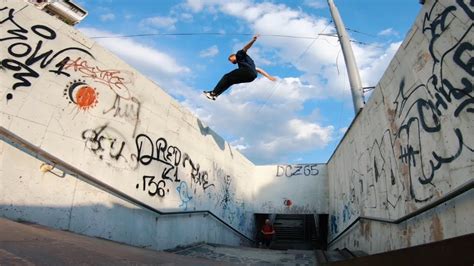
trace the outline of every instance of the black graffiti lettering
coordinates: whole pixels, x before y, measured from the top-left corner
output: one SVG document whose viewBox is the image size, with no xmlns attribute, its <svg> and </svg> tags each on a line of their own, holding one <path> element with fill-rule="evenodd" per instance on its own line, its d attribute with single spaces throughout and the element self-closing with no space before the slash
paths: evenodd
<svg viewBox="0 0 474 266">
<path fill-rule="evenodd" d="M 137 156 L 129 152 L 129 149 L 125 141 L 123 136 L 116 130 L 112 128 L 107 124 L 93 129 L 89 129 L 82 132 L 82 139 L 85 140 L 85 147 L 98 156 L 100 160 L 109 159 L 118 162 L 119 160 L 123 160 L 132 169 L 136 168 L 137 164 Z"/>
<path fill-rule="evenodd" d="M 8 53 L 13 56 L 16 57 L 23 57 L 27 55 L 31 52 L 32 49 L 31 46 L 26 43 L 23 43 L 19 42 L 13 44 L 8 47 Z M 18 47 L 20 46 L 27 48 L 23 51 L 19 51 L 15 49 L 13 49 Z"/>
<path fill-rule="evenodd" d="M 66 64 L 70 59 L 69 57 L 65 57 L 64 59 L 55 65 L 56 69 L 53 69 L 49 70 L 49 72 L 54 73 L 58 75 L 64 75 L 68 77 L 70 76 L 70 74 L 62 70 L 64 69 Z"/>
<path fill-rule="evenodd" d="M 9 29 L 6 30 L 7 36 L 0 38 L 0 42 L 12 41 L 17 40 L 8 46 L 7 51 L 12 58 L 7 58 L 2 60 L 2 68 L 15 72 L 12 76 L 18 81 L 13 84 L 12 89 L 14 90 L 20 87 L 30 87 L 32 84 L 31 78 L 35 79 L 41 76 L 33 69 L 37 64 L 40 69 L 48 69 L 52 62 L 57 62 L 52 69 L 47 71 L 60 75 L 71 76 L 63 70 L 67 61 L 69 61 L 69 57 L 62 54 L 74 51 L 86 54 L 94 59 L 92 54 L 86 50 L 78 47 L 68 47 L 58 51 L 43 49 L 44 40 L 51 41 L 56 39 L 57 35 L 54 30 L 44 25 L 33 25 L 31 28 L 31 33 L 43 39 L 38 41 L 33 46 L 23 41 L 28 41 L 30 32 L 19 24 L 15 21 L 14 14 L 15 9 L 8 9 L 8 16 L 4 19 L 0 21 L 0 27 L 6 27 L 8 21 L 11 24 Z M 7 99 L 9 100 L 13 98 L 13 94 L 8 92 Z M 3 8 L 1 11 L 7 10 L 7 8 Z M 24 70 L 28 72 L 19 72 Z M 61 56 L 62 58 L 58 60 Z"/>
<path fill-rule="evenodd" d="M 394 100 L 383 97 L 383 102 L 387 103 L 388 119 L 391 126 L 385 130 L 382 136 L 372 141 L 366 152 L 362 153 L 352 171 L 359 178 L 360 186 L 352 186 L 345 193 L 352 193 L 352 188 L 356 187 L 366 208 L 374 208 L 390 206 L 394 208 L 402 201 L 405 191 L 409 199 L 417 203 L 427 202 L 436 196 L 436 179 L 440 170 L 459 160 L 461 163 L 472 156 L 474 145 L 472 135 L 472 128 L 469 123 L 474 113 L 474 92 L 472 84 L 474 72 L 472 55 L 474 47 L 470 38 L 474 27 L 472 23 L 460 26 L 462 20 L 468 18 L 474 19 L 473 1 L 457 0 L 450 4 L 445 5 L 438 1 L 433 1 L 432 6 L 423 18 L 423 33 L 428 39 L 428 47 L 415 47 L 421 51 L 428 50 L 426 56 L 430 58 L 428 67 L 431 71 L 424 81 L 408 87 L 403 76 L 400 81 L 397 95 Z M 386 195 L 386 202 L 378 203 L 380 195 Z M 443 139 L 447 143 L 438 143 Z M 365 186 L 362 180 L 366 181 Z"/>
<path fill-rule="evenodd" d="M 280 177 L 284 176 L 290 178 L 288 177 L 299 176 L 314 176 L 319 175 L 319 171 L 317 168 L 317 164 L 307 165 L 309 164 L 305 165 L 277 165 L 276 177 Z"/>
<path fill-rule="evenodd" d="M 290 177 L 292 176 L 292 172 L 291 172 L 293 167 L 291 165 L 287 165 L 285 168 L 285 175 L 286 177 Z"/>
<path fill-rule="evenodd" d="M 456 6 L 451 6 L 447 7 L 444 11 L 436 15 L 433 19 L 433 12 L 435 8 L 438 1 L 436 1 L 429 13 L 426 14 L 424 20 L 423 25 L 423 32 L 429 31 L 431 34 L 431 40 L 429 46 L 429 50 L 434 61 L 434 65 L 436 64 L 440 62 L 440 60 L 437 56 L 434 50 L 434 46 L 437 41 L 440 37 L 443 32 L 449 27 L 450 23 L 446 20 L 450 14 L 456 10 Z M 433 71 L 434 67 L 433 65 Z"/>
<path fill-rule="evenodd" d="M 1 62 L 2 67 L 8 70 L 11 70 L 20 73 L 16 73 L 12 76 L 16 79 L 20 81 L 16 83 L 12 87 L 14 91 L 17 87 L 23 86 L 27 87 L 31 86 L 31 82 L 27 79 L 29 77 L 36 78 L 40 77 L 38 73 L 28 66 L 22 63 L 12 59 L 3 59 Z M 28 72 L 18 72 L 22 70 L 26 70 Z"/>
<path fill-rule="evenodd" d="M 301 175 L 301 171 L 303 167 L 304 166 L 298 165 L 296 165 L 295 168 L 296 169 L 293 174 L 294 175 Z M 305 176 L 306 174 L 306 165 L 305 167 Z"/>
<path fill-rule="evenodd" d="M 472 20 L 474 20 L 474 6 L 473 1 L 471 0 L 470 3 L 471 8 L 469 7 L 467 3 L 468 1 L 461 0 L 457 0 L 456 2 L 463 10 L 469 17 Z"/>
<path fill-rule="evenodd" d="M 151 196 L 157 196 L 161 197 L 161 198 L 165 196 L 165 192 L 166 182 L 162 180 L 160 180 L 157 182 L 153 181 L 155 180 L 155 176 L 143 176 L 143 183 L 142 187 L 144 192 L 148 187 L 148 194 Z M 153 191 L 152 189 L 153 185 L 155 189 Z M 148 178 L 148 183 L 147 181 Z"/>
<path fill-rule="evenodd" d="M 280 165 L 277 166 L 277 171 L 276 176 L 279 177 L 283 175 L 284 173 L 284 167 Z"/>
<path fill-rule="evenodd" d="M 117 117 L 129 119 L 134 123 L 134 128 L 132 136 L 135 137 L 135 135 L 138 124 L 140 118 L 139 116 L 141 108 L 141 103 L 133 96 L 130 100 L 126 100 L 121 97 L 117 94 L 113 104 L 109 109 L 103 111 L 103 114 L 107 114 L 113 111 L 113 117 Z"/>
<path fill-rule="evenodd" d="M 107 126 L 106 125 L 97 129 L 87 130 L 82 132 L 82 138 L 86 141 L 86 145 L 89 149 L 95 153 L 105 150 L 102 147 L 102 141 L 106 138 L 101 133 L 104 131 Z"/>
<path fill-rule="evenodd" d="M 215 186 L 214 184 L 209 184 L 209 179 L 208 181 L 209 176 L 207 172 L 205 171 L 201 173 L 202 178 L 203 182 L 203 186 L 202 184 L 204 190 L 208 189 L 207 188 Z"/>
<path fill-rule="evenodd" d="M 468 56 L 473 53 L 474 47 L 473 43 L 465 42 L 459 45 L 453 55 L 453 61 L 459 66 L 466 72 L 472 76 L 474 76 L 474 63 L 472 57 L 473 56 Z M 468 60 L 464 60 L 468 58 L 470 59 Z M 465 57 L 462 56 L 465 55 Z M 472 86 L 471 89 L 472 91 Z"/>
<path fill-rule="evenodd" d="M 53 60 L 54 60 L 59 56 L 64 53 L 68 51 L 72 51 L 74 50 L 82 52 L 89 55 L 89 56 L 94 57 L 87 50 L 80 48 L 72 47 L 63 49 L 54 54 L 53 55 L 53 50 L 51 50 L 44 52 L 40 54 L 40 51 L 42 47 L 43 43 L 40 39 L 37 44 L 35 50 L 30 57 L 26 60 L 26 64 L 28 65 L 32 65 L 36 63 L 41 60 L 40 65 L 41 68 L 43 69 L 49 66 Z M 64 58 L 60 60 L 60 62 L 67 62 L 65 56 Z M 63 68 L 64 66 L 65 63 L 63 63 Z"/>
<path fill-rule="evenodd" d="M 54 31 L 50 28 L 46 26 L 42 25 L 35 25 L 31 27 L 31 28 L 34 33 L 43 38 L 48 40 L 52 40 L 56 38 L 56 32 Z"/>
<path fill-rule="evenodd" d="M 186 163 L 188 163 L 191 168 L 191 180 L 194 181 L 190 184 L 196 184 L 201 187 L 205 190 L 210 187 L 215 185 L 213 184 L 209 184 L 208 179 L 208 173 L 205 171 L 200 171 L 200 166 L 197 162 L 197 164 L 194 163 L 188 154 L 184 154 L 183 165 L 183 167 L 186 167 Z"/>
<path fill-rule="evenodd" d="M 406 148 L 402 148 L 404 147 L 400 146 L 400 151 L 401 149 L 402 153 L 399 157 L 400 160 L 407 164 L 412 165 L 415 167 L 416 167 L 416 162 L 415 155 L 419 154 L 421 152 L 417 150 L 414 150 L 413 146 L 411 146 L 411 145 Z"/>
<path fill-rule="evenodd" d="M 201 171 L 199 163 L 195 163 L 187 153 L 183 154 L 179 148 L 168 144 L 165 138 L 160 138 L 154 143 L 146 134 L 140 134 L 136 137 L 137 157 L 138 161 L 143 165 L 149 165 L 154 161 L 159 162 L 163 167 L 161 174 L 161 179 L 171 182 L 180 183 L 179 172 L 178 170 L 180 166 L 185 169 L 190 169 L 191 185 L 196 185 L 204 190 L 205 190 L 216 185 L 209 183 L 208 175 L 207 171 Z"/>
<path fill-rule="evenodd" d="M 152 140 L 147 135 L 141 134 L 136 137 L 137 156 L 137 160 L 142 164 L 145 165 L 149 165 L 154 159 L 154 148 Z M 149 150 L 148 152 L 144 150 L 148 145 Z"/>
<path fill-rule="evenodd" d="M 319 170 L 317 169 L 317 165 L 311 165 L 311 175 L 319 175 Z"/>
<path fill-rule="evenodd" d="M 112 141 L 111 139 L 110 149 L 111 147 L 110 155 L 112 159 L 118 160 L 122 154 L 123 151 L 125 147 L 125 142 L 122 141 L 119 145 L 120 145 L 120 147 L 117 152 L 116 151 L 114 155 L 113 152 L 114 148 L 116 141 L 117 143 L 117 139 L 113 139 Z"/>
<path fill-rule="evenodd" d="M 177 147 L 171 146 L 167 149 L 167 155 L 165 156 L 165 160 L 171 163 L 170 167 L 166 174 L 167 177 L 168 173 L 174 170 L 173 177 L 174 175 L 174 182 L 178 182 L 182 181 L 178 178 L 178 167 L 180 163 L 181 159 L 181 152 Z"/>
<path fill-rule="evenodd" d="M 14 19 L 14 15 L 15 9 L 9 9 L 8 14 L 8 18 L 7 16 L 4 20 L 0 21 L 0 24 L 3 24 L 9 21 L 10 22 L 16 26 L 16 29 L 10 29 L 6 32 L 14 36 L 9 37 L 1 38 L 0 37 L 0 42 L 17 39 L 20 40 L 25 40 L 28 38 L 24 35 L 29 32 L 28 31 L 17 23 Z M 1 11 L 8 9 L 9 8 L 5 7 Z"/>
<path fill-rule="evenodd" d="M 311 166 L 309 165 L 305 165 L 304 168 L 304 175 L 307 176 L 311 175 Z M 296 176 L 296 173 L 295 174 Z"/>
</svg>

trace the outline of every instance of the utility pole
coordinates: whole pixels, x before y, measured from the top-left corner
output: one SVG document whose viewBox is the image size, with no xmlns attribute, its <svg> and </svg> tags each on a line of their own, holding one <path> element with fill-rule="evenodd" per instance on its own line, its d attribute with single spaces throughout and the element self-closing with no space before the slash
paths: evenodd
<svg viewBox="0 0 474 266">
<path fill-rule="evenodd" d="M 328 4 L 335 24 L 344 57 L 348 74 L 352 95 L 354 107 L 355 114 L 357 115 L 360 110 L 364 107 L 364 104 L 362 92 L 363 88 L 359 72 L 350 42 L 350 39 L 348 35 L 338 10 L 335 5 L 333 0 L 328 0 Z"/>
</svg>

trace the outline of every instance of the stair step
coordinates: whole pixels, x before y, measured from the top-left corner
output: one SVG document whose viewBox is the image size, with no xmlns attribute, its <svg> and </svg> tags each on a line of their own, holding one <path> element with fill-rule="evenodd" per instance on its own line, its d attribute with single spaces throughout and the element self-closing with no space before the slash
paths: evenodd
<svg viewBox="0 0 474 266">
<path fill-rule="evenodd" d="M 342 261 L 346 259 L 343 255 L 344 254 L 341 254 L 339 250 L 332 250 L 328 251 L 325 251 L 325 254 L 328 262 Z"/>
</svg>

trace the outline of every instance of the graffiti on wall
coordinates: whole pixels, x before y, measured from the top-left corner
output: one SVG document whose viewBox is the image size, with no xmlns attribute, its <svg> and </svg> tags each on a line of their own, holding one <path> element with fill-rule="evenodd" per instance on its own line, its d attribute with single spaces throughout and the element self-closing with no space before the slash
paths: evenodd
<svg viewBox="0 0 474 266">
<path fill-rule="evenodd" d="M 97 66 L 92 66 L 87 60 L 80 57 L 75 58 L 77 59 L 72 59 L 68 60 L 64 66 L 64 70 L 71 70 L 80 74 L 82 78 L 87 78 L 107 86 L 109 88 L 116 94 L 120 96 L 120 98 L 126 99 L 130 99 L 131 95 L 129 89 L 127 88 L 127 84 L 132 84 L 133 76 L 131 72 L 124 71 L 112 69 L 101 69 Z"/>
<path fill-rule="evenodd" d="M 201 169 L 200 164 L 193 161 L 189 155 L 181 152 L 181 150 L 177 147 L 169 144 L 165 138 L 160 138 L 153 142 L 151 138 L 144 134 L 139 134 L 136 138 L 137 158 L 139 163 L 144 166 L 150 165 L 153 161 L 163 168 L 159 177 L 161 183 L 165 188 L 167 184 L 178 183 L 178 184 L 182 181 L 180 178 L 180 171 L 184 172 L 181 175 L 189 174 L 191 187 L 194 191 L 195 194 L 198 187 L 204 191 L 216 185 L 210 183 L 207 171 Z M 164 197 L 165 195 L 160 194 L 159 197 Z M 168 188 L 165 192 L 169 192 Z"/>
<path fill-rule="evenodd" d="M 137 98 L 132 96 L 129 100 L 121 98 L 117 93 L 114 101 L 110 108 L 103 111 L 103 115 L 111 114 L 113 118 L 122 118 L 124 119 L 134 126 L 132 137 L 135 137 L 136 132 L 140 118 L 141 104 Z"/>
<path fill-rule="evenodd" d="M 400 120 L 400 127 L 396 135 L 399 145 L 394 145 L 401 164 L 407 166 L 410 179 L 410 195 L 416 202 L 424 202 L 430 200 L 434 195 L 435 184 L 434 180 L 436 172 L 444 165 L 452 163 L 465 154 L 471 154 L 474 150 L 474 141 L 472 137 L 472 121 L 474 121 L 474 94 L 472 83 L 474 74 L 472 53 L 474 49 L 471 39 L 473 23 L 465 30 L 450 30 L 454 19 L 458 16 L 474 19 L 474 6 L 467 1 L 457 0 L 455 5 L 444 7 L 436 0 L 429 12 L 425 15 L 423 23 L 423 33 L 429 38 L 429 50 L 432 61 L 431 75 L 424 83 L 408 87 L 404 78 L 400 83 L 398 96 L 393 103 L 395 119 Z M 435 145 L 440 136 L 450 142 L 445 145 Z M 450 74 L 454 71 L 456 75 Z"/>
<path fill-rule="evenodd" d="M 30 27 L 25 27 L 16 22 L 15 17 L 15 9 L 4 7 L 0 7 L 0 43 L 2 43 L 2 47 L 6 49 L 7 58 L 2 58 L 0 64 L 3 69 L 9 72 L 16 81 L 12 86 L 13 91 L 17 89 L 21 87 L 30 87 L 32 84 L 32 79 L 38 79 L 40 76 L 38 69 L 46 69 L 50 72 L 58 75 L 71 76 L 65 71 L 65 65 L 74 54 L 82 54 L 94 59 L 92 54 L 86 50 L 78 47 L 68 47 L 58 50 L 51 49 L 47 48 L 57 37 L 56 31 L 45 25 L 37 24 Z M 6 95 L 7 100 L 11 100 L 14 96 L 12 91 Z"/>
<path fill-rule="evenodd" d="M 355 162 L 349 182 L 342 181 L 334 186 L 342 189 L 334 194 L 335 211 L 332 215 L 330 227 L 332 235 L 337 233 L 340 227 L 347 224 L 363 211 L 380 210 L 386 212 L 400 210 L 413 209 L 416 204 L 423 204 L 445 191 L 438 186 L 450 187 L 446 183 L 445 174 L 440 174 L 441 170 L 459 162 L 462 164 L 468 158 L 472 158 L 474 150 L 474 136 L 472 126 L 474 111 L 474 91 L 472 85 L 474 71 L 473 66 L 472 22 L 466 26 L 462 21 L 472 21 L 474 17 L 474 6 L 467 0 L 456 0 L 450 5 L 446 6 L 435 0 L 423 17 L 422 24 L 422 32 L 428 40 L 428 45 L 419 57 L 422 62 L 416 62 L 416 71 L 426 70 L 419 73 L 421 83 L 402 76 L 395 96 L 382 96 L 388 119 L 389 127 L 362 152 L 353 152 L 361 155 Z"/>
<path fill-rule="evenodd" d="M 132 137 L 135 137 L 138 124 L 140 119 L 141 103 L 136 97 L 132 96 L 128 86 L 133 84 L 134 76 L 132 72 L 123 70 L 109 69 L 102 69 L 95 65 L 80 57 L 74 59 L 68 60 L 64 66 L 64 69 L 77 73 L 84 79 L 95 82 L 108 88 L 114 93 L 115 97 L 114 101 L 103 112 L 104 116 L 109 114 L 114 118 L 122 118 L 134 126 Z M 89 90 L 91 98 L 88 98 L 89 102 L 93 96 L 92 91 Z M 68 97 L 71 99 L 74 97 Z"/>
<path fill-rule="evenodd" d="M 119 131 L 111 127 L 107 124 L 95 128 L 82 131 L 81 137 L 85 142 L 85 147 L 98 157 L 101 160 L 114 167 L 121 168 L 136 169 L 138 165 L 137 157 L 130 149 L 125 139 Z"/>
<path fill-rule="evenodd" d="M 192 200 L 192 198 L 194 197 L 190 196 L 190 194 L 187 183 L 185 181 L 181 181 L 179 185 L 176 189 L 179 195 L 181 202 L 181 203 L 179 206 L 179 207 L 185 209 L 183 210 L 187 210 L 188 204 L 188 202 Z"/>
<path fill-rule="evenodd" d="M 277 177 L 282 177 L 307 176 L 317 176 L 319 173 L 318 165 L 316 164 L 306 164 L 304 165 L 277 165 L 277 169 L 276 174 Z"/>
<path fill-rule="evenodd" d="M 86 83 L 85 80 L 74 80 L 68 84 L 63 94 L 66 99 L 68 99 L 69 103 L 73 104 L 80 110 L 87 110 L 96 106 L 98 102 L 98 98 L 99 94 L 96 89 Z"/>
<path fill-rule="evenodd" d="M 225 170 L 219 167 L 214 162 L 213 167 L 213 171 L 212 171 L 214 179 L 220 184 L 220 190 L 218 189 L 214 190 L 212 197 L 215 203 L 214 209 L 219 210 L 219 214 L 230 223 L 236 225 L 239 229 L 243 229 L 251 225 L 251 220 L 249 217 L 250 214 L 247 210 L 248 207 L 243 200 L 236 197 L 235 187 L 233 184 L 233 180 L 232 176 L 228 174 Z"/>
<path fill-rule="evenodd" d="M 34 87 L 35 82 L 41 81 L 42 75 L 52 75 L 44 79 L 56 83 L 61 82 L 61 87 L 56 93 L 73 108 L 79 110 L 76 114 L 98 117 L 103 121 L 96 125 L 83 127 L 74 134 L 83 141 L 85 153 L 98 162 L 103 162 L 114 168 L 133 170 L 141 166 L 152 165 L 153 172 L 147 172 L 132 184 L 139 192 L 154 198 L 164 198 L 171 193 L 176 193 L 180 208 L 186 210 L 195 206 L 193 201 L 204 195 L 211 201 L 218 204 L 218 208 L 224 212 L 222 217 L 240 229 L 247 229 L 253 226 L 252 216 L 246 211 L 248 207 L 244 201 L 235 197 L 235 188 L 229 175 L 228 182 L 223 179 L 218 182 L 211 181 L 208 171 L 187 153 L 181 151 L 178 147 L 169 145 L 167 139 L 161 138 L 155 141 L 143 134 L 135 136 L 140 119 L 141 103 L 132 93 L 131 87 L 135 78 L 133 72 L 104 67 L 88 50 L 77 47 L 64 45 L 70 39 L 61 40 L 58 32 L 45 25 L 35 25 L 34 21 L 29 26 L 21 25 L 14 20 L 16 10 L 0 6 L 0 52 L 4 58 L 0 58 L 0 74 L 12 75 L 12 91 L 6 95 L 7 100 L 12 100 L 16 89 Z M 132 151 L 128 143 L 130 136 L 124 133 L 122 120 L 134 125 L 132 137 L 135 141 L 137 152 Z M 219 184 L 227 193 L 221 197 L 216 188 Z M 66 77 L 65 79 L 53 80 L 54 75 Z M 62 42 L 56 45 L 57 38 Z"/>
</svg>

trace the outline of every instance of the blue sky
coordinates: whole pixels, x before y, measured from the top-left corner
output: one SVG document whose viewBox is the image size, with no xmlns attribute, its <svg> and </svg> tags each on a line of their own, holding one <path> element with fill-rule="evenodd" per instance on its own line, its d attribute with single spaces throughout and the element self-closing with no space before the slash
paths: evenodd
<svg viewBox="0 0 474 266">
<path fill-rule="evenodd" d="M 354 116 L 348 80 L 343 59 L 337 39 L 330 37 L 320 37 L 316 40 L 284 38 L 262 36 L 248 52 L 257 65 L 278 78 L 277 82 L 271 82 L 262 77 L 251 83 L 234 86 L 215 102 L 205 99 L 200 92 L 212 89 L 221 76 L 235 67 L 227 61 L 227 56 L 241 48 L 252 37 L 232 34 L 274 34 L 304 36 L 314 36 L 318 33 L 335 33 L 326 0 L 263 1 L 251 0 L 230 1 L 216 0 L 142 0 L 138 1 L 114 0 L 83 0 L 77 2 L 89 11 L 88 17 L 76 27 L 90 36 L 102 36 L 150 33 L 200 33 L 219 32 L 222 36 L 159 36 L 123 39 L 97 39 L 100 43 L 157 83 L 256 164 L 301 163 L 324 162 L 328 160 Z M 365 86 L 376 85 L 422 6 L 415 0 L 335 0 L 336 4 L 347 27 L 364 33 L 350 32 L 351 38 L 366 44 L 352 44 Z"/>
</svg>

